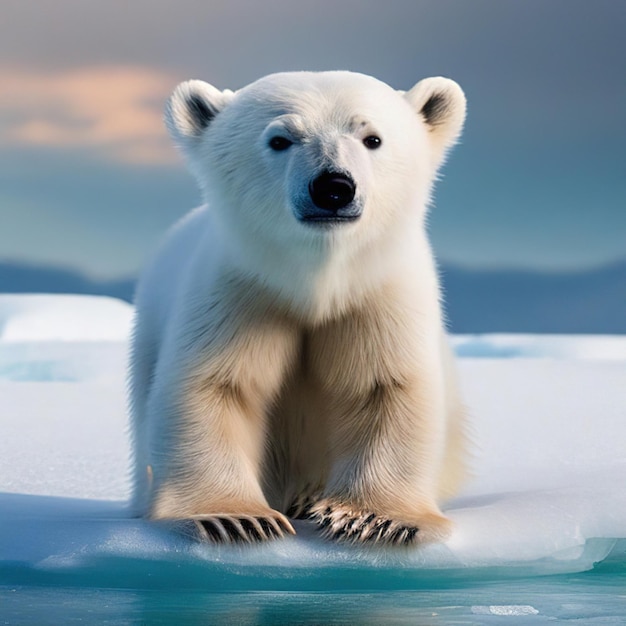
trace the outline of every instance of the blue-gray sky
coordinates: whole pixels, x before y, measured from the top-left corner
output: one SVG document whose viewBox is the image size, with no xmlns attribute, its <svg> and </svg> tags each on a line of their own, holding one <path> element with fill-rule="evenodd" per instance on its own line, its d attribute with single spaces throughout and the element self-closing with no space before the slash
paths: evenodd
<svg viewBox="0 0 626 626">
<path fill-rule="evenodd" d="M 166 136 L 160 119 L 163 102 L 179 80 L 202 78 L 221 88 L 237 88 L 269 72 L 299 69 L 348 69 L 371 74 L 398 88 L 408 88 L 423 76 L 446 75 L 461 83 L 469 99 L 469 114 L 465 133 L 443 172 L 429 224 L 439 259 L 470 267 L 518 267 L 551 270 L 585 268 L 626 258 L 626 3 L 619 0 L 320 0 L 313 2 L 234 0 L 147 0 L 92 2 L 81 0 L 3 0 L 0 21 L 0 258 L 76 268 L 97 277 L 134 275 L 169 224 L 199 201 L 199 194 Z"/>
</svg>

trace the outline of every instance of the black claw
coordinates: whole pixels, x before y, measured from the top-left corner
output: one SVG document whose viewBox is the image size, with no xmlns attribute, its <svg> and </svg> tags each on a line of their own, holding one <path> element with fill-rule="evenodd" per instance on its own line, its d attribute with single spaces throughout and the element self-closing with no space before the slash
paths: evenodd
<svg viewBox="0 0 626 626">
<path fill-rule="evenodd" d="M 371 538 L 373 541 L 377 541 L 382 540 L 386 532 L 391 524 L 391 520 L 381 520 L 378 525 L 376 535 Z"/>
<path fill-rule="evenodd" d="M 248 537 L 252 539 L 257 541 L 265 539 L 261 534 L 252 521 L 248 519 L 244 518 L 240 518 L 239 521 L 241 524 Z"/>
<path fill-rule="evenodd" d="M 355 524 L 359 518 L 349 518 L 340 528 L 340 529 L 335 532 L 335 536 L 340 537 L 351 537 L 356 532 Z"/>
<path fill-rule="evenodd" d="M 332 536 L 338 539 L 345 537 L 347 534 L 346 528 L 342 526 L 333 532 Z"/>
<path fill-rule="evenodd" d="M 274 530 L 274 535 L 278 537 L 284 537 L 285 532 L 289 532 L 287 529 L 286 523 L 280 518 L 270 518 L 269 521 L 272 525 Z"/>
<path fill-rule="evenodd" d="M 202 520 L 198 523 L 200 523 L 206 533 L 208 539 L 214 542 L 218 543 L 223 541 L 222 537 L 219 532 L 215 527 L 211 520 Z"/>
<path fill-rule="evenodd" d="M 388 519 L 381 523 L 380 528 L 381 530 L 381 534 L 384 535 L 392 524 L 391 520 Z"/>
<path fill-rule="evenodd" d="M 258 522 L 269 539 L 282 536 L 277 532 L 275 527 L 265 518 L 258 518 Z"/>
<path fill-rule="evenodd" d="M 232 542 L 237 543 L 246 543 L 264 541 L 282 537 L 287 533 L 291 534 L 293 532 L 286 521 L 281 518 L 256 517 L 252 518 L 248 516 L 242 517 L 216 516 L 194 521 L 197 529 L 194 536 L 197 540 L 200 533 L 202 540 L 220 544 Z"/>
<path fill-rule="evenodd" d="M 360 535 L 366 528 L 373 519 L 375 519 L 375 515 L 370 515 L 363 520 L 359 523 L 354 524 L 351 529 L 353 535 Z"/>
<path fill-rule="evenodd" d="M 365 526 L 372 522 L 376 517 L 377 516 L 373 513 L 371 513 L 364 521 L 362 525 L 363 526 Z"/>
<path fill-rule="evenodd" d="M 242 536 L 234 523 L 229 517 L 224 517 L 218 518 L 226 532 L 229 536 L 232 541 L 239 542 L 245 539 Z"/>
<path fill-rule="evenodd" d="M 405 531 L 407 531 L 407 527 L 402 526 L 396 530 L 390 535 L 389 540 L 392 543 L 399 543 L 400 538 Z"/>
<path fill-rule="evenodd" d="M 345 512 L 335 511 L 328 505 L 323 512 L 308 512 L 308 518 L 314 520 L 319 526 L 325 537 L 340 540 L 349 540 L 375 543 L 379 542 L 387 544 L 406 545 L 413 543 L 419 530 L 417 527 L 403 525 L 393 529 L 395 522 L 390 519 L 377 517 L 376 513 L 370 513 L 361 519 L 360 515 L 354 516 L 352 511 Z M 360 536 L 367 530 L 366 537 Z M 331 528 L 337 523 L 336 529 Z"/>
<path fill-rule="evenodd" d="M 289 526 L 288 522 L 284 520 L 281 518 L 277 518 L 276 520 L 278 525 L 283 532 L 288 534 L 292 534 L 293 532 L 292 528 Z"/>
<path fill-rule="evenodd" d="M 359 518 L 349 518 L 345 523 L 343 527 L 345 536 L 346 535 L 349 537 L 355 533 L 357 529 L 356 524 Z"/>
</svg>

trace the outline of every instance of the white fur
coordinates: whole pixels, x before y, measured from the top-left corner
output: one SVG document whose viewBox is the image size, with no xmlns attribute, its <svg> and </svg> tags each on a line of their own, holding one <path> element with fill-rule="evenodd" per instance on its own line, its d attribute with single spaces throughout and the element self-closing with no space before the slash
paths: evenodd
<svg viewBox="0 0 626 626">
<path fill-rule="evenodd" d="M 178 223 L 139 283 L 131 376 L 131 392 L 135 454 L 135 508 L 154 518 L 205 518 L 215 525 L 215 517 L 279 519 L 285 528 L 291 528 L 277 510 L 307 511 L 334 537 L 395 543 L 443 538 L 450 528 L 436 501 L 454 492 L 463 474 L 463 419 L 440 310 L 438 280 L 424 224 L 432 183 L 447 151 L 460 134 L 465 112 L 464 95 L 455 82 L 441 78 L 424 79 L 405 94 L 367 76 L 345 72 L 301 73 L 270 75 L 232 94 L 196 80 L 178 86 L 168 104 L 166 122 L 201 186 L 207 204 Z M 297 220 L 299 207 L 309 201 L 308 182 L 324 168 L 349 172 L 356 184 L 356 198 L 363 215 L 356 221 L 321 229 Z M 294 141 L 287 150 L 276 152 L 267 147 L 270 138 L 278 134 Z M 363 146 L 364 137 L 380 135 L 383 145 L 374 151 Z M 437 95 L 436 117 L 426 103 Z"/>
</svg>

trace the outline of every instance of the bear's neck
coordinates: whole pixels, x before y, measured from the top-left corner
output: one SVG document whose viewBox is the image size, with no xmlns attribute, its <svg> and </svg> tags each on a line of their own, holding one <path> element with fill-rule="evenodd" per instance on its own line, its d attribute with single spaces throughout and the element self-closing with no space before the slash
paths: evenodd
<svg viewBox="0 0 626 626">
<path fill-rule="evenodd" d="M 279 306 L 297 317 L 312 323 L 318 323 L 356 308 L 385 285 L 403 283 L 416 274 L 411 269 L 419 266 L 423 284 L 417 288 L 428 291 L 428 299 L 432 298 L 432 291 L 437 289 L 436 272 L 429 243 L 422 228 L 412 229 L 410 238 L 404 231 L 402 237 L 387 237 L 356 249 L 344 245 L 342 241 L 328 241 L 323 245 L 304 247 L 292 253 L 279 254 L 263 246 L 256 255 L 246 255 L 246 263 L 241 263 L 241 255 L 236 259 L 231 257 L 232 269 L 261 287 L 272 293 Z M 417 287 L 410 284 L 407 288 Z"/>
</svg>

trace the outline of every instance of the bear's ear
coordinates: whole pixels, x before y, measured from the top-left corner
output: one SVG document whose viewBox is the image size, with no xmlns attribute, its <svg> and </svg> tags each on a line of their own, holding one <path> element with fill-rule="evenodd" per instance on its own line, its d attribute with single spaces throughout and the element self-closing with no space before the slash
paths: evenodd
<svg viewBox="0 0 626 626">
<path fill-rule="evenodd" d="M 181 83 L 177 86 L 167 103 L 165 111 L 165 121 L 168 129 L 174 140 L 184 145 L 200 137 L 216 115 L 229 103 L 235 93 L 229 90 L 221 91 L 209 84 L 199 80 L 192 80 Z"/>
<path fill-rule="evenodd" d="M 449 79 L 441 77 L 432 77 L 420 81 L 404 95 L 414 110 L 421 115 L 427 127 L 432 140 L 434 163 L 435 168 L 439 166 L 443 159 L 447 150 L 457 141 L 462 130 L 466 114 L 466 101 L 464 93 L 457 83 Z"/>
</svg>

